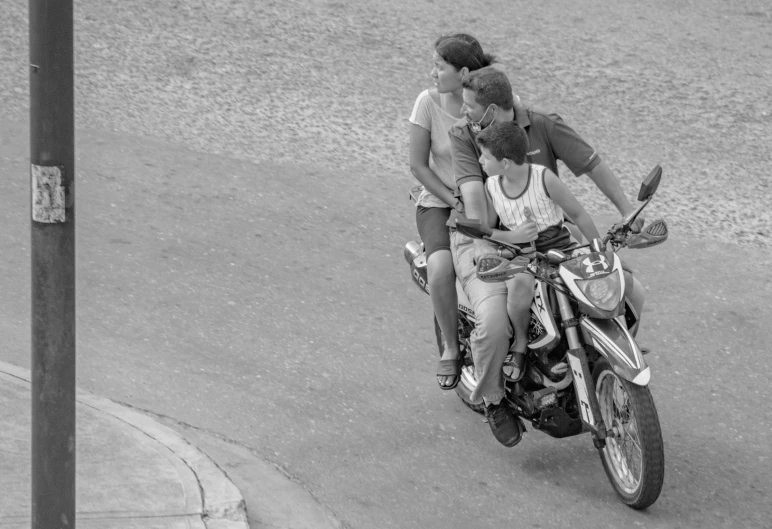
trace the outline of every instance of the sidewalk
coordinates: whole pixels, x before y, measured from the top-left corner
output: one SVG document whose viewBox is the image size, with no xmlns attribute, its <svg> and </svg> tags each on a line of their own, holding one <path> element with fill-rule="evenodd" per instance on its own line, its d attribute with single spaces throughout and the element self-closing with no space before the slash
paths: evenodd
<svg viewBox="0 0 772 529">
<path fill-rule="evenodd" d="M 147 416 L 103 398 L 79 391 L 77 395 L 76 468 L 76 528 L 120 529 L 138 528 L 157 529 L 248 529 L 244 498 L 225 473 L 208 457 L 170 429 Z M 31 453 L 31 392 L 29 371 L 0 361 L 0 490 L 0 529 L 29 528 L 31 519 Z"/>
</svg>

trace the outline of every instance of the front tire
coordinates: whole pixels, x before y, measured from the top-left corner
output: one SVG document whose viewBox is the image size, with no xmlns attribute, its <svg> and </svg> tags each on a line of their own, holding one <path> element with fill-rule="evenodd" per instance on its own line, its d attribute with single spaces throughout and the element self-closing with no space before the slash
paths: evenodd
<svg viewBox="0 0 772 529">
<path fill-rule="evenodd" d="M 615 435 L 606 438 L 606 446 L 600 449 L 599 453 L 606 474 L 623 502 L 635 509 L 645 509 L 654 503 L 660 494 L 664 478 L 664 451 L 658 415 L 649 388 L 636 385 L 617 376 L 606 359 L 601 357 L 593 371 L 597 397 L 604 423 L 607 429 L 615 431 Z"/>
<path fill-rule="evenodd" d="M 475 403 L 471 400 L 471 394 L 476 386 L 470 341 L 469 337 L 473 326 L 466 318 L 465 314 L 459 311 L 458 316 L 458 341 L 462 354 L 466 355 L 459 382 L 455 389 L 455 391 L 464 404 L 477 413 L 484 414 L 484 406 L 483 402 Z M 440 357 L 442 356 L 445 346 L 443 335 L 436 317 L 435 316 L 434 321 L 435 333 Z"/>
</svg>

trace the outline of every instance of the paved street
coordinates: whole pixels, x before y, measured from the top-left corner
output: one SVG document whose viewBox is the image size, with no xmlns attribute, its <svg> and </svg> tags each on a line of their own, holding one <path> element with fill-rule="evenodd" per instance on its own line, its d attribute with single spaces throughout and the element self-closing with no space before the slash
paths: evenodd
<svg viewBox="0 0 772 529">
<path fill-rule="evenodd" d="M 767 253 L 676 239 L 659 248 L 628 254 L 648 288 L 648 324 L 641 338 L 652 347 L 653 392 L 659 408 L 666 443 L 667 473 L 662 497 L 648 513 L 636 513 L 618 503 L 587 437 L 558 441 L 533 433 L 513 451 L 499 447 L 482 421 L 451 394 L 439 392 L 434 381 L 435 357 L 428 300 L 413 287 L 401 254 L 401 242 L 411 235 L 398 214 L 410 211 L 398 203 L 383 220 L 368 219 L 365 210 L 327 184 L 333 173 L 288 166 L 256 165 L 115 134 L 85 132 L 80 135 L 79 324 L 79 385 L 85 389 L 224 437 L 283 467 L 351 527 L 497 527 L 516 517 L 532 525 L 616 526 L 637 521 L 647 527 L 758 526 L 771 515 L 765 496 L 771 489 L 767 436 L 771 424 L 763 375 L 770 362 L 763 344 L 769 338 L 767 301 L 772 284 L 764 275 Z M 6 360 L 24 366 L 28 361 L 26 214 L 20 211 L 28 193 L 21 177 L 5 185 L 1 206 L 8 228 L 2 239 L 4 303 L 0 303 Z M 3 175 L 24 172 L 23 140 L 4 141 Z M 5 138 L 25 138 L 24 126 L 9 129 Z M 363 190 L 364 204 L 378 193 Z M 713 278 L 716 290 L 703 288 Z"/>
<path fill-rule="evenodd" d="M 645 79 L 616 64 L 587 36 L 580 47 L 602 55 L 607 62 L 570 85 L 571 44 L 605 8 L 583 0 L 581 20 L 549 40 L 533 28 L 507 34 L 518 17 L 509 6 L 506 17 L 442 15 L 439 6 L 416 5 L 416 20 L 385 5 L 308 2 L 297 22 L 311 35 L 314 12 L 322 16 L 316 30 L 349 46 L 353 34 L 336 32 L 331 11 L 360 28 L 356 90 L 370 86 L 377 100 L 394 84 L 393 100 L 373 112 L 363 99 L 345 96 L 346 71 L 312 69 L 346 57 L 328 47 L 291 48 L 290 43 L 260 40 L 269 20 L 261 17 L 254 36 L 216 42 L 212 27 L 248 32 L 237 18 L 245 2 L 218 13 L 220 3 L 180 5 L 178 19 L 169 3 L 154 21 L 147 14 L 119 27 L 142 2 L 77 4 L 78 27 L 98 33 L 99 38 L 79 37 L 79 109 L 77 145 L 78 257 L 78 386 L 142 410 L 206 443 L 219 439 L 280 467 L 345 526 L 355 529 L 469 527 L 768 527 L 772 516 L 771 394 L 768 385 L 772 281 L 768 268 L 770 141 L 769 70 L 758 65 L 772 54 L 769 7 L 760 2 L 707 3 L 715 17 L 682 1 L 670 14 L 709 55 L 722 49 L 721 64 L 733 70 L 737 42 L 748 44 L 747 91 L 719 77 L 695 87 L 664 72 L 698 72 L 699 67 L 666 51 L 656 22 L 667 15 L 660 2 L 650 2 L 658 11 L 632 6 L 629 20 L 641 20 L 637 49 L 623 48 Z M 634 512 L 617 501 L 588 436 L 556 441 L 532 431 L 515 450 L 499 446 L 482 420 L 435 383 L 436 357 L 429 300 L 412 285 L 402 254 L 403 243 L 416 236 L 405 160 L 405 119 L 428 71 L 429 58 L 413 51 L 449 26 L 485 35 L 514 69 L 508 38 L 532 42 L 535 56 L 552 66 L 527 82 L 526 100 L 560 106 L 620 167 L 629 195 L 655 162 L 664 165 L 662 189 L 651 210 L 671 221 L 672 239 L 658 248 L 626 254 L 648 290 L 642 341 L 651 347 L 652 391 L 660 413 L 666 452 L 666 479 L 661 498 L 648 512 Z M 0 335 L 5 340 L 0 360 L 29 368 L 29 193 L 25 55 L 23 16 L 26 3 L 15 1 L 2 5 L 3 48 L 14 52 L 0 58 L 0 117 Z M 236 50 L 250 66 L 264 60 L 273 67 L 249 74 L 263 83 L 264 97 L 247 91 Z M 691 107 L 699 90 L 723 106 L 715 130 L 705 128 L 713 116 Z M 289 15 L 271 2 L 258 5 L 290 39 Z M 162 69 L 150 44 L 170 46 L 166 39 L 176 42 Z M 228 471 L 237 483 L 256 478 L 234 460 Z M 723 20 L 737 40 L 704 36 Z M 672 92 L 635 91 L 635 104 L 625 98 L 636 81 Z M 133 41 L 123 60 L 107 36 Z M 186 74 L 193 88 L 211 83 L 210 92 L 183 95 Z M 606 76 L 619 80 L 621 90 L 592 86 Z M 634 116 L 621 131 L 610 127 L 614 115 Z M 716 146 L 743 157 L 706 156 Z M 623 20 L 607 34 L 624 41 Z M 668 105 L 684 95 L 684 114 Z M 472 8 L 511 5 L 477 1 Z M 404 44 L 395 29 L 408 22 Z M 187 23 L 192 41 L 176 32 Z M 589 190 L 584 195 L 591 204 L 600 204 Z M 698 46 L 686 59 L 701 58 Z M 110 65 L 110 79 L 98 72 Z"/>
</svg>

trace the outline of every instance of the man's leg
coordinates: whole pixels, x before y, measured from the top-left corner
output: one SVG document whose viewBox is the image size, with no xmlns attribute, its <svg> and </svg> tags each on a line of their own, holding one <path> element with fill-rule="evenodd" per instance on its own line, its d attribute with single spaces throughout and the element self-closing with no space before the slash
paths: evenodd
<svg viewBox="0 0 772 529">
<path fill-rule="evenodd" d="M 520 420 L 503 400 L 506 392 L 502 372 L 502 366 L 507 353 L 512 330 L 506 308 L 507 292 L 505 283 L 484 283 L 477 277 L 473 260 L 474 252 L 473 240 L 454 231 L 451 235 L 451 249 L 457 274 L 474 310 L 476 323 L 471 338 L 471 342 L 477 385 L 471 396 L 472 401 L 484 400 L 485 414 L 492 431 L 497 440 L 506 446 L 515 446 L 521 439 L 524 428 Z"/>
<path fill-rule="evenodd" d="M 485 283 L 476 277 L 476 268 L 473 261 L 474 247 L 472 239 L 454 231 L 451 235 L 451 246 L 456 272 L 475 313 L 476 325 L 471 337 L 471 342 L 476 376 L 478 384 L 471 398 L 478 402 L 482 397 L 486 403 L 500 401 L 506 393 L 501 372 L 501 367 L 508 350 L 512 330 L 506 308 L 507 291 L 505 282 L 493 283 Z"/>
</svg>

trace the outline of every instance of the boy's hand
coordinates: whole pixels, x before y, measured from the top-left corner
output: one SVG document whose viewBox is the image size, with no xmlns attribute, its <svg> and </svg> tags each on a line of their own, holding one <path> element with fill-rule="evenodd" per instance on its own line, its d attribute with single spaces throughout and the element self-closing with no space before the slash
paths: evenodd
<svg viewBox="0 0 772 529">
<path fill-rule="evenodd" d="M 512 242 L 516 244 L 528 243 L 534 241 L 538 238 L 538 228 L 536 223 L 530 217 L 525 222 L 510 232 L 511 234 Z"/>
<path fill-rule="evenodd" d="M 536 240 L 538 236 L 538 227 L 534 220 L 532 210 L 528 207 L 524 207 L 524 213 L 527 221 L 520 226 L 515 230 L 522 230 L 522 235 L 525 239 L 521 242 L 531 242 Z"/>
</svg>

